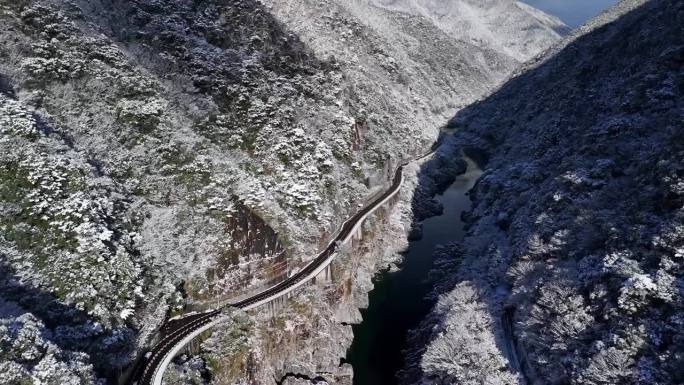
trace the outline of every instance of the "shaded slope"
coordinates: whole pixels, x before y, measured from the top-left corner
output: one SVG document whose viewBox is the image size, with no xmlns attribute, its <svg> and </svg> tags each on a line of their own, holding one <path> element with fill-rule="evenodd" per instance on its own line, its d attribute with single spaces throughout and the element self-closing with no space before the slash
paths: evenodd
<svg viewBox="0 0 684 385">
<path fill-rule="evenodd" d="M 676 384 L 684 380 L 684 331 L 681 320 L 684 309 L 683 215 L 684 95 L 684 5 L 679 1 L 658 0 L 652 1 L 626 1 L 589 23 L 573 37 L 500 88 L 494 95 L 460 112 L 449 124 L 458 131 L 443 140 L 454 152 L 466 145 L 479 147 L 489 154 L 485 172 L 473 190 L 474 209 L 468 214 L 469 234 L 451 258 L 464 260 L 439 285 L 449 287 L 440 297 L 440 302 L 415 341 L 428 341 L 407 379 L 436 383 L 479 381 L 496 384 L 505 368 L 490 359 L 504 356 L 511 336 L 520 362 L 512 363 L 530 383 L 567 384 L 639 383 Z M 478 319 L 477 325 L 460 322 L 464 318 Z M 512 319 L 512 325 L 501 325 L 501 319 Z"/>
</svg>

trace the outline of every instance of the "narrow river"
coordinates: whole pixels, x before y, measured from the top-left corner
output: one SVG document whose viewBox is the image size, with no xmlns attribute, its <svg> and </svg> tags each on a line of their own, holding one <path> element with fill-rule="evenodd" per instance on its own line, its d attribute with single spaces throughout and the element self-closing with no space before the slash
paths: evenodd
<svg viewBox="0 0 684 385">
<path fill-rule="evenodd" d="M 460 217 L 462 211 L 470 209 L 470 201 L 467 193 L 481 173 L 474 162 L 468 160 L 468 171 L 462 175 L 441 195 L 436 197 L 444 207 L 443 215 L 426 219 L 423 224 L 423 239 L 410 242 L 399 271 L 379 273 L 375 280 L 375 286 L 369 295 L 369 308 L 361 311 L 364 322 L 353 326 L 354 339 L 347 356 L 347 360 L 354 368 L 354 385 L 397 385 L 395 375 L 402 365 L 402 349 L 404 349 L 407 332 L 411 329 L 417 327 L 421 320 L 427 315 L 433 304 L 425 299 L 431 287 L 426 281 L 432 265 L 432 254 L 437 245 L 459 240 L 463 238 L 463 223 Z"/>
</svg>

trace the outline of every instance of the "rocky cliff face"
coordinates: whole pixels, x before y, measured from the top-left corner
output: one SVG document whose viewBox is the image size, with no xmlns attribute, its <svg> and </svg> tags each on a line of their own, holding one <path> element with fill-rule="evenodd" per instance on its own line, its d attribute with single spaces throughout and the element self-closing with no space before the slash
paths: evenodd
<svg viewBox="0 0 684 385">
<path fill-rule="evenodd" d="M 449 246 L 440 254 L 441 266 L 447 269 L 438 283 L 439 301 L 430 317 L 414 335 L 415 346 L 423 346 L 412 353 L 403 377 L 405 383 L 656 384 L 678 384 L 684 380 L 684 313 L 682 244 L 684 124 L 684 5 L 681 1 L 656 0 L 652 1 L 624 1 L 615 8 L 591 21 L 544 57 L 532 63 L 490 97 L 458 113 L 450 124 L 457 132 L 445 138 L 444 146 L 455 154 L 465 146 L 476 146 L 488 154 L 485 172 L 473 190 L 473 211 L 467 214 L 469 232 L 462 244 Z"/>
<path fill-rule="evenodd" d="M 221 291 L 255 288 L 276 277 L 264 272 L 271 258 L 285 259 L 291 271 L 302 265 L 364 200 L 383 187 L 390 168 L 429 147 L 446 115 L 484 95 L 517 66 L 520 59 L 540 50 L 557 37 L 557 22 L 522 8 L 508 24 L 513 28 L 522 18 L 537 31 L 520 50 L 508 42 L 495 43 L 502 34 L 493 32 L 481 41 L 446 28 L 421 12 L 362 1 L 118 1 L 23 0 L 0 3 L 0 216 L 3 307 L 13 310 L 2 314 L 2 383 L 45 377 L 61 383 L 92 383 L 96 377 L 113 377 L 137 354 L 170 309 L 183 310 L 183 288 L 197 299 L 220 286 Z M 240 377 L 269 384 L 299 365 L 337 367 L 351 333 L 338 322 L 358 320 L 356 309 L 363 302 L 374 270 L 404 243 L 402 223 L 409 223 L 406 208 L 391 222 L 397 239 L 369 239 L 365 251 L 349 254 L 356 264 L 340 265 L 333 285 L 308 288 L 308 311 L 289 304 L 281 321 L 258 314 L 216 333 L 204 352 L 217 383 Z M 324 355 L 314 352 L 326 339 L 314 342 L 313 331 L 345 336 Z M 292 340 L 309 347 L 289 356 L 267 346 L 296 346 Z M 469 22 L 487 31 L 487 23 L 475 12 Z M 222 362 L 228 356 L 247 360 L 236 367 Z M 244 228 L 258 228 L 264 239 L 243 234 Z M 334 293 L 349 299 L 346 305 L 329 306 L 340 299 Z M 376 246 L 388 251 L 386 257 L 378 257 Z M 293 325 L 303 336 L 292 338 Z M 40 342 L 29 342 L 41 330 Z M 295 374 L 283 381 L 300 381 Z"/>
</svg>

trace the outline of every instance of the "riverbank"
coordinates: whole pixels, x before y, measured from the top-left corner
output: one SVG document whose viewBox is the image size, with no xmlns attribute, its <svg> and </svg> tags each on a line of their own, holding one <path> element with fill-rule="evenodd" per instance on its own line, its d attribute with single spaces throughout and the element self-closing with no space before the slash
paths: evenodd
<svg viewBox="0 0 684 385">
<path fill-rule="evenodd" d="M 463 236 L 463 223 L 460 218 L 462 212 L 470 208 L 468 192 L 482 172 L 474 162 L 466 157 L 467 167 L 466 172 L 459 176 L 442 194 L 435 197 L 443 209 L 442 214 L 425 219 L 422 224 L 422 238 L 410 241 L 398 271 L 385 270 L 374 278 L 374 288 L 369 294 L 369 307 L 361 311 L 363 322 L 353 326 L 354 338 L 346 359 L 354 367 L 354 385 L 392 385 L 397 383 L 395 375 L 402 365 L 407 333 L 418 325 L 431 309 L 433 302 L 427 299 L 432 287 L 428 277 L 433 266 L 433 254 L 437 246 L 450 242 L 457 241 Z"/>
</svg>

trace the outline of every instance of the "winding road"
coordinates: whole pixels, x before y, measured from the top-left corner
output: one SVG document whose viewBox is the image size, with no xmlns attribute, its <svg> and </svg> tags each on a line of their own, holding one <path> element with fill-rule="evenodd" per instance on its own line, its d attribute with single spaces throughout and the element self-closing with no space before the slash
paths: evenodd
<svg viewBox="0 0 684 385">
<path fill-rule="evenodd" d="M 385 192 L 344 222 L 337 234 L 322 252 L 302 269 L 285 280 L 250 297 L 225 306 L 249 310 L 286 295 L 311 280 L 327 267 L 338 254 L 339 246 L 348 242 L 358 230 L 366 218 L 399 192 L 404 180 L 403 169 L 411 162 L 404 162 L 396 169 L 391 185 Z M 226 319 L 221 309 L 189 315 L 180 319 L 171 320 L 162 326 L 158 343 L 145 356 L 136 366 L 128 383 L 132 385 L 161 385 L 164 372 L 171 361 L 189 342 L 200 334 Z M 418 161 L 431 156 L 434 150 L 413 160 Z"/>
</svg>

